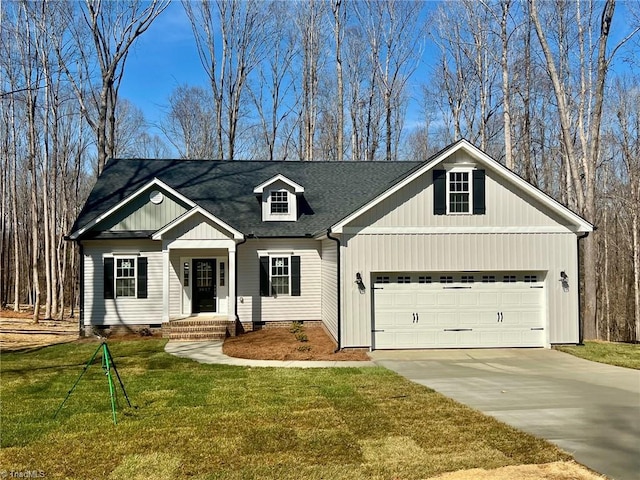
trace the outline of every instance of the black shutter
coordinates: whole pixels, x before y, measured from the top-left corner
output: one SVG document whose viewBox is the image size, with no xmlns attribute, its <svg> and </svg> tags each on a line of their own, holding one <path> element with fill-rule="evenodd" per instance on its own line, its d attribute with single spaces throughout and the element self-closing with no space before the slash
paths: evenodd
<svg viewBox="0 0 640 480">
<path fill-rule="evenodd" d="M 269 257 L 265 256 L 259 258 L 260 266 L 260 296 L 270 296 L 269 287 Z"/>
<path fill-rule="evenodd" d="M 446 215 L 446 170 L 434 170 L 433 173 L 434 201 L 434 215 Z"/>
<path fill-rule="evenodd" d="M 148 282 L 147 267 L 147 257 L 139 257 L 137 260 L 137 298 L 147 298 L 147 286 Z"/>
<path fill-rule="evenodd" d="M 485 170 L 473 170 L 473 214 L 482 215 L 486 213 L 485 194 Z"/>
<path fill-rule="evenodd" d="M 301 290 L 300 286 L 301 282 L 300 267 L 300 256 L 291 256 L 291 283 L 292 281 L 291 290 L 291 296 L 301 296 Z"/>
<path fill-rule="evenodd" d="M 104 299 L 115 299 L 114 290 L 114 258 L 108 257 L 104 259 L 103 264 L 104 270 L 103 283 L 103 287 Z"/>
</svg>

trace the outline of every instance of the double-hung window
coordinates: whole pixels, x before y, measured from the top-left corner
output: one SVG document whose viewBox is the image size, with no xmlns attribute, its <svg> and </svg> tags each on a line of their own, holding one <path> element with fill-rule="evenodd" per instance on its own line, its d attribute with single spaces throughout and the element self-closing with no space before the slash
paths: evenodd
<svg viewBox="0 0 640 480">
<path fill-rule="evenodd" d="M 270 253 L 264 252 L 267 254 L 259 256 L 260 274 L 260 292 L 261 296 L 270 296 L 274 297 L 283 296 L 301 296 L 301 257 L 290 253 L 282 253 L 278 252 Z"/>
<path fill-rule="evenodd" d="M 116 261 L 115 284 L 116 290 L 116 297 L 136 297 L 136 285 L 135 262 L 135 258 L 117 258 Z"/>
<path fill-rule="evenodd" d="M 104 278 L 103 276 L 104 299 L 129 298 L 136 298 L 140 299 L 147 298 L 148 274 L 148 260 L 145 256 L 130 257 L 125 255 L 121 256 L 105 256 L 103 260 Z"/>
<path fill-rule="evenodd" d="M 271 203 L 270 210 L 272 214 L 289 214 L 289 204 L 288 193 L 285 189 L 281 191 L 271 191 Z"/>
<path fill-rule="evenodd" d="M 482 215 L 486 214 L 485 181 L 485 170 L 461 165 L 445 170 L 433 170 L 433 215 L 463 215 L 467 214 Z"/>
<path fill-rule="evenodd" d="M 271 263 L 270 279 L 273 291 L 277 295 L 288 295 L 289 293 L 290 278 L 289 257 L 270 257 Z"/>
<path fill-rule="evenodd" d="M 448 174 L 448 213 L 471 213 L 471 190 L 470 171 L 450 171 Z"/>
</svg>

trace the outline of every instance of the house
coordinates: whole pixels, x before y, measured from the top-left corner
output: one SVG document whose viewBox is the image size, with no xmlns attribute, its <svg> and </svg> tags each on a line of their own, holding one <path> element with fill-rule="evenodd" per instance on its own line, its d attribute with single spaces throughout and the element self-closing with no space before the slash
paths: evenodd
<svg viewBox="0 0 640 480">
<path fill-rule="evenodd" d="M 341 348 L 367 347 L 373 349 L 487 347 L 538 347 L 579 342 L 578 241 L 594 229 L 593 225 L 542 192 L 463 139 L 423 162 L 293 162 L 157 160 L 111 160 L 95 185 L 69 236 L 81 246 L 82 289 L 81 322 L 83 327 L 158 325 L 177 319 L 200 315 L 228 322 L 228 333 L 291 321 L 322 322 Z"/>
</svg>

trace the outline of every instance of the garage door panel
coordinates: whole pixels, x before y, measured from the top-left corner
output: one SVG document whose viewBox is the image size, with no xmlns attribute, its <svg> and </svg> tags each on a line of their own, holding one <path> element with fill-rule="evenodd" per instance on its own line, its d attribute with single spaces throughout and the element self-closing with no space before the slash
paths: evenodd
<svg viewBox="0 0 640 480">
<path fill-rule="evenodd" d="M 436 294 L 433 292 L 416 292 L 416 305 L 421 306 L 433 306 L 436 302 Z"/>
<path fill-rule="evenodd" d="M 447 327 L 454 328 L 457 326 L 457 314 L 454 310 L 450 312 L 435 312 L 433 316 L 435 320 L 434 324 L 437 326 Z"/>
<path fill-rule="evenodd" d="M 542 282 L 532 283 L 530 276 L 522 274 L 507 275 L 502 272 L 482 272 L 471 274 L 428 273 L 421 278 L 446 279 L 441 283 L 419 283 L 417 274 L 404 273 L 392 274 L 391 278 L 402 278 L 404 283 L 378 284 L 374 294 L 374 348 L 427 348 L 544 346 L 546 342 L 543 309 L 545 295 Z M 485 282 L 483 278 L 492 279 Z"/>
<path fill-rule="evenodd" d="M 455 306 L 457 303 L 457 299 L 456 292 L 452 290 L 442 290 L 436 294 L 436 305 L 441 306 Z"/>
<path fill-rule="evenodd" d="M 469 290 L 469 291 L 463 294 L 458 295 L 459 300 L 458 305 L 464 307 L 471 307 L 469 306 L 477 307 L 479 304 L 480 296 L 477 292 Z"/>
</svg>

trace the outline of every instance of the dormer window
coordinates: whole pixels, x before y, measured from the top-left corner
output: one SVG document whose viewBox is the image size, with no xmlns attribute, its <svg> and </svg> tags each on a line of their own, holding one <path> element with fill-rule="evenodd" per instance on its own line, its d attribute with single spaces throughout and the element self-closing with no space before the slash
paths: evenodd
<svg viewBox="0 0 640 480">
<path fill-rule="evenodd" d="M 300 185 L 284 176 L 280 174 L 262 183 L 254 188 L 254 192 L 260 200 L 262 205 L 262 221 L 296 221 L 298 217 L 298 199 L 304 194 L 304 188 Z"/>
<path fill-rule="evenodd" d="M 281 190 L 279 191 L 272 191 L 270 195 L 270 208 L 271 214 L 289 214 L 289 196 L 287 190 Z"/>
</svg>

